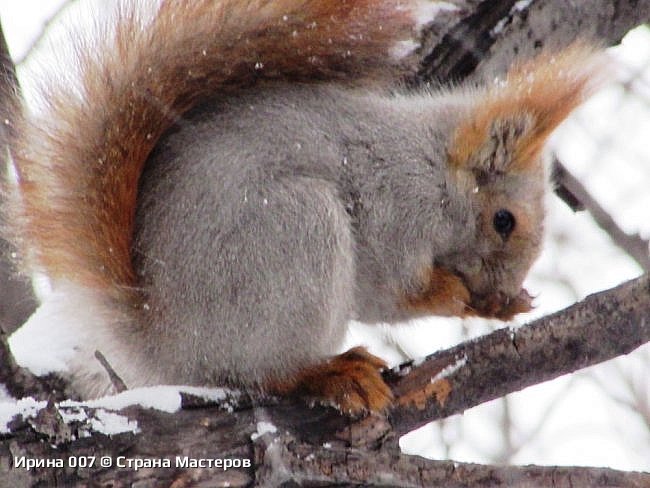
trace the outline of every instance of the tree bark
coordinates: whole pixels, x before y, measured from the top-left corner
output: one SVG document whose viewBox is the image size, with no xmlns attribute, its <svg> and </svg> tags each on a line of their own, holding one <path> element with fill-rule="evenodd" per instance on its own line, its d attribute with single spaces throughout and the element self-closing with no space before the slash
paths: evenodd
<svg viewBox="0 0 650 488">
<path fill-rule="evenodd" d="M 24 322 L 34 310 L 36 305 L 31 288 L 27 280 L 16 275 L 12 255 L 13 248 L 8 242 L 0 237 L 0 335 L 4 333 L 9 334 Z M 12 126 L 1 122 L 11 119 L 8 116 L 11 111 L 16 110 L 20 95 L 20 91 L 14 65 L 10 56 L 2 29 L 0 24 L 0 180 L 4 181 L 7 168 L 7 160 L 10 156 L 7 143 L 12 134 Z M 2 186 L 0 184 L 0 205 L 4 200 Z"/>
<path fill-rule="evenodd" d="M 505 394 L 631 351 L 650 339 L 650 278 L 649 274 L 610 290 L 593 295 L 575 305 L 515 330 L 506 328 L 431 356 L 418 366 L 408 364 L 386 374 L 397 400 L 387 416 L 375 415 L 352 420 L 327 407 L 310 407 L 301 401 L 265 399 L 243 399 L 233 414 L 186 395 L 183 410 L 172 414 L 131 406 L 120 413 L 137 423 L 138 432 L 107 437 L 98 433 L 86 438 L 83 433 L 92 428 L 92 421 L 65 423 L 60 415 L 83 411 L 88 419 L 98 418 L 97 409 L 48 404 L 37 416 L 14 420 L 12 431 L 0 442 L 0 479 L 84 485 L 89 479 L 124 482 L 125 486 L 151 478 L 175 486 L 192 486 L 203 479 L 242 487 L 254 481 L 263 486 L 279 486 L 280 479 L 314 487 L 325 482 L 370 486 L 426 486 L 429 481 L 435 485 L 443 480 L 451 486 L 492 486 L 504 481 L 510 486 L 546 486 L 548 481 L 574 486 L 648 486 L 650 474 L 621 472 L 599 469 L 475 466 L 400 455 L 397 441 L 400 435 L 436 418 L 443 418 Z M 177 463 L 176 456 L 197 459 L 229 458 L 251 461 L 249 469 L 192 469 Z M 20 459 L 64 459 L 62 467 L 30 470 L 10 467 Z M 112 468 L 69 466 L 69 459 L 82 456 L 110 457 Z M 134 459 L 170 459 L 170 468 L 135 470 L 123 464 Z M 273 426 L 275 432 L 253 439 L 261 421 Z M 119 456 L 125 456 L 121 467 L 117 465 Z"/>
<path fill-rule="evenodd" d="M 492 82 L 495 76 L 505 72 L 515 59 L 529 59 L 544 49 L 560 49 L 579 39 L 601 46 L 610 46 L 618 43 L 627 32 L 634 27 L 650 21 L 650 0 L 585 0 L 578 2 L 568 2 L 564 0 L 501 1 L 497 0 L 458 0 L 452 2 L 460 7 L 459 11 L 447 12 L 437 17 L 433 24 L 428 30 L 423 50 L 419 57 L 412 80 L 416 84 L 430 81 L 455 82 L 466 80 L 474 82 Z"/>
<path fill-rule="evenodd" d="M 645 275 L 610 290 L 592 295 L 565 310 L 546 316 L 527 325 L 515 329 L 506 328 L 431 356 L 422 364 L 416 367 L 407 366 L 392 377 L 393 390 L 399 406 L 390 413 L 392 428 L 399 434 L 406 433 L 430 421 L 459 413 L 479 403 L 501 397 L 507 394 L 601 362 L 629 352 L 650 341 L 650 275 Z M 439 377 L 446 367 L 450 372 Z"/>
</svg>

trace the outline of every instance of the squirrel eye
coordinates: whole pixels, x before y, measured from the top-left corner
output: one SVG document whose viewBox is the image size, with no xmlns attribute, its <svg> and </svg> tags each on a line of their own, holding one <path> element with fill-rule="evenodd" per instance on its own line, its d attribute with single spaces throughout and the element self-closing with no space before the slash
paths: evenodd
<svg viewBox="0 0 650 488">
<path fill-rule="evenodd" d="M 494 214 L 493 221 L 493 226 L 496 232 L 500 234 L 502 238 L 507 239 L 511 233 L 515 229 L 516 221 L 514 215 L 509 211 L 505 209 L 500 209 Z"/>
</svg>

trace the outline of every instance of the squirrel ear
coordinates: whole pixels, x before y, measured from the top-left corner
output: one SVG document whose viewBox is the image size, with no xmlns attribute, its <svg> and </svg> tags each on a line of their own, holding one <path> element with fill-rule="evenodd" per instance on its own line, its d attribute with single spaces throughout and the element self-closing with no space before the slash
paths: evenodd
<svg viewBox="0 0 650 488">
<path fill-rule="evenodd" d="M 485 171 L 529 171 L 537 169 L 541 164 L 539 156 L 544 144 L 551 133 L 567 116 L 602 84 L 605 55 L 582 43 L 577 43 L 557 53 L 544 53 L 525 63 L 516 65 L 508 71 L 505 79 L 482 91 L 472 94 L 472 101 L 466 116 L 461 119 L 453 134 L 448 155 L 452 167 Z"/>
</svg>

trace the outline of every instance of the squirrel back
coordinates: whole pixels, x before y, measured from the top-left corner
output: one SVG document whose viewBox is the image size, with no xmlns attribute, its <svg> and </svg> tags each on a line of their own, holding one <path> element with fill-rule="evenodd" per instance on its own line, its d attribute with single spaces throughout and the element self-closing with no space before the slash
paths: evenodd
<svg viewBox="0 0 650 488">
<path fill-rule="evenodd" d="M 109 378 L 92 356 L 98 349 L 129 387 L 159 383 L 226 384 L 277 393 L 299 392 L 328 399 L 347 410 L 382 409 L 392 397 L 377 369 L 383 362 L 358 348 L 336 357 L 349 319 L 388 323 L 428 314 L 508 318 L 530 309 L 530 297 L 521 285 L 541 246 L 545 170 L 539 154 L 548 135 L 591 91 L 600 60 L 591 48 L 579 44 L 513 67 L 503 81 L 495 86 L 399 94 L 383 89 L 410 48 L 418 27 L 435 13 L 436 2 L 393 0 L 326 1 L 164 0 L 152 16 L 121 3 L 114 23 L 102 34 L 77 46 L 80 81 L 45 80 L 44 110 L 34 114 L 23 112 L 10 121 L 18 135 L 12 142 L 17 179 L 6 211 L 17 248 L 23 252 L 27 270 L 46 274 L 54 290 L 11 343 L 16 354 L 20 336 L 37 336 L 54 325 L 68 329 L 64 361 L 76 387 L 88 396 L 111 389 Z"/>
</svg>

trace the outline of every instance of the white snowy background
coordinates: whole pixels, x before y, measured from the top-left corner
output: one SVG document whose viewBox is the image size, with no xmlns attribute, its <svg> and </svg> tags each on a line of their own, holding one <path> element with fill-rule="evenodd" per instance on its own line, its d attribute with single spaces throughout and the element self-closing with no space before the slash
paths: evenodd
<svg viewBox="0 0 650 488">
<path fill-rule="evenodd" d="M 646 345 L 628 356 L 542 384 L 474 408 L 460 415 L 424 427 L 404 437 L 401 444 L 404 451 L 438 459 L 492 463 L 605 466 L 628 470 L 650 470 L 650 346 Z M 640 234 L 645 240 L 650 237 L 650 29 L 641 27 L 633 31 L 611 53 L 619 62 L 618 81 L 592 99 L 556 132 L 551 143 L 558 156 L 627 232 Z M 569 305 L 590 293 L 608 288 L 639 275 L 642 270 L 596 226 L 587 213 L 573 213 L 557 197 L 551 196 L 548 202 L 547 241 L 543 255 L 533 269 L 526 286 L 537 298 L 535 311 L 516 320 L 521 323 Z M 427 319 L 399 326 L 369 327 L 362 324 L 352 324 L 346 347 L 363 343 L 393 364 L 409 357 L 420 357 L 503 325 L 479 320 Z M 12 56 L 19 61 L 19 77 L 23 74 L 29 63 L 39 56 L 47 64 L 47 49 L 32 44 L 44 31 L 57 31 L 48 21 L 65 0 L 0 0 L 0 16 Z M 0 429 L 8 413 L 16 411 L 17 403 L 10 398 L 0 399 Z M 74 16 L 79 1 L 74 1 L 65 16 Z M 166 395 L 167 389 L 154 390 L 145 393 L 149 398 L 157 390 Z M 27 78 L 20 79 L 29 94 Z"/>
</svg>

